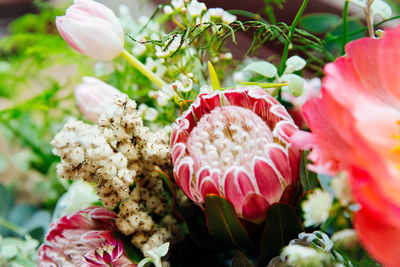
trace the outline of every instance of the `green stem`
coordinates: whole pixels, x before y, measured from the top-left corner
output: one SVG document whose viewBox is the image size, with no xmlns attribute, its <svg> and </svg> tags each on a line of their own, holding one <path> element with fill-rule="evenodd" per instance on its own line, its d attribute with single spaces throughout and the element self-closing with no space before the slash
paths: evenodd
<svg viewBox="0 0 400 267">
<path fill-rule="evenodd" d="M 279 71 L 279 76 L 281 76 L 283 74 L 286 67 L 286 61 L 288 56 L 290 43 L 291 43 L 297 24 L 298 24 L 301 17 L 304 12 L 309 0 L 304 0 L 296 16 L 293 21 L 287 40 L 286 40 L 284 49 L 281 63 Z"/>
<path fill-rule="evenodd" d="M 345 53 L 345 47 L 347 43 L 348 27 L 348 16 L 349 0 L 346 0 L 345 3 L 343 11 L 343 49 L 342 51 L 344 55 Z"/>
<path fill-rule="evenodd" d="M 124 49 L 121 54 L 121 56 L 137 69 L 140 72 L 153 82 L 155 84 L 159 87 L 161 88 L 165 85 L 167 85 L 165 82 L 150 70 L 142 63 L 135 57 L 126 50 Z"/>
<path fill-rule="evenodd" d="M 25 236 L 27 234 L 25 229 L 22 228 L 2 218 L 0 218 L 0 226 L 2 226 L 10 230 L 11 231 L 16 233 L 22 236 Z"/>
</svg>

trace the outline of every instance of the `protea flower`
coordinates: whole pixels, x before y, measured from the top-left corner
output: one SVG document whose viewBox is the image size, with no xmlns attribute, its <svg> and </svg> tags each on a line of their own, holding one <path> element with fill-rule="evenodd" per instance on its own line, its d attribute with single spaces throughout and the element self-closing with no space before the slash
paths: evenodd
<svg viewBox="0 0 400 267">
<path fill-rule="evenodd" d="M 88 267 L 103 266 L 111 266 L 136 267 L 124 254 L 122 243 L 113 236 L 113 231 L 116 230 L 115 221 L 117 215 L 113 212 L 107 209 L 99 207 L 90 207 L 84 210 L 65 216 L 56 222 L 51 224 L 44 243 L 39 249 L 38 256 L 38 267 L 54 267 L 61 266 L 65 267 L 80 266 Z"/>
<path fill-rule="evenodd" d="M 238 216 L 250 221 L 258 221 L 264 217 L 269 206 L 281 200 L 287 187 L 296 183 L 298 175 L 300 151 L 292 147 L 289 141 L 292 134 L 298 129 L 284 107 L 276 100 L 258 87 L 250 87 L 200 94 L 196 101 L 177 120 L 171 135 L 171 151 L 174 168 L 174 177 L 183 192 L 198 205 L 202 206 L 208 193 L 224 197 L 232 203 Z"/>
<path fill-rule="evenodd" d="M 346 48 L 347 56 L 339 58 L 333 63 L 327 65 L 325 69 L 326 77 L 323 81 L 321 97 L 310 100 L 303 106 L 303 112 L 312 133 L 305 133 L 297 132 L 292 138 L 293 142 L 303 148 L 313 148 L 310 159 L 315 163 L 311 167 L 318 171 L 334 174 L 344 169 L 349 173 L 354 195 L 361 205 L 361 209 L 355 214 L 355 226 L 358 232 L 362 243 L 371 255 L 386 266 L 400 266 L 400 260 L 400 150 L 400 108 L 400 27 L 386 30 L 382 39 L 365 38 L 349 43 Z"/>
</svg>

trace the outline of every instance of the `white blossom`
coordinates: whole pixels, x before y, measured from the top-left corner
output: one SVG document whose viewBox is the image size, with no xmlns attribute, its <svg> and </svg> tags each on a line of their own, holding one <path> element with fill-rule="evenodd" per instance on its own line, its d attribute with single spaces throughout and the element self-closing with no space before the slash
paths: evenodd
<svg viewBox="0 0 400 267">
<path fill-rule="evenodd" d="M 229 25 L 230 24 L 237 20 L 237 17 L 235 15 L 231 14 L 228 12 L 224 11 L 222 15 L 222 22 Z"/>
<path fill-rule="evenodd" d="M 165 14 L 170 15 L 173 13 L 173 10 L 171 6 L 169 5 L 165 5 L 167 6 L 164 6 L 163 10 Z"/>
<path fill-rule="evenodd" d="M 182 0 L 171 0 L 171 4 L 175 9 L 179 9 L 183 7 L 184 7 L 184 1 Z"/>
<path fill-rule="evenodd" d="M 206 5 L 203 3 L 196 0 L 192 0 L 187 6 L 188 12 L 192 17 L 196 17 L 200 15 L 205 10 L 207 10 Z"/>
<path fill-rule="evenodd" d="M 305 217 L 304 225 L 306 227 L 319 225 L 323 223 L 327 220 L 329 216 L 329 212 L 332 205 L 333 199 L 331 195 L 327 192 L 320 189 L 317 189 L 309 195 L 307 200 L 302 203 L 302 209 L 304 213 L 304 219 Z"/>
</svg>

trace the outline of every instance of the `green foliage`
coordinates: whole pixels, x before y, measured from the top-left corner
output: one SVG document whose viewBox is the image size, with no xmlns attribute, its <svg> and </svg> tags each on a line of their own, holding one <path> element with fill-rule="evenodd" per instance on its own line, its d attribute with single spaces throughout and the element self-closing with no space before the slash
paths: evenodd
<svg viewBox="0 0 400 267">
<path fill-rule="evenodd" d="M 303 189 L 303 194 L 307 193 L 307 192 L 316 188 L 322 188 L 322 187 L 317 174 L 309 170 L 308 171 L 307 165 L 311 163 L 310 162 L 307 158 L 309 152 L 305 151 L 302 154 L 300 161 L 300 179 Z"/>
<path fill-rule="evenodd" d="M 265 5 L 264 9 L 264 13 L 268 16 L 269 21 L 273 24 L 277 23 L 276 22 L 276 18 L 275 15 L 274 6 L 276 6 L 280 9 L 282 9 L 284 4 L 287 1 L 285 0 L 264 0 Z"/>
<path fill-rule="evenodd" d="M 225 244 L 232 247 L 244 249 L 248 249 L 254 247 L 250 240 L 247 232 L 239 220 L 233 207 L 231 203 L 225 199 L 221 197 L 214 195 L 207 195 L 205 201 L 205 209 L 207 224 L 209 230 L 212 235 L 216 237 L 220 240 Z"/>
<path fill-rule="evenodd" d="M 304 230 L 302 226 L 300 218 L 296 212 L 296 210 L 285 204 L 279 203 L 271 206 L 268 210 L 266 223 L 263 235 L 261 239 L 261 255 L 258 261 L 258 266 L 266 266 L 266 265 L 270 259 L 279 254 L 280 250 L 300 233 Z"/>
<path fill-rule="evenodd" d="M 14 192 L 5 186 L 0 184 L 0 233 L 0 237 L 23 237 L 28 235 L 39 241 L 43 241 L 43 239 L 50 221 L 50 213 L 28 204 L 16 204 L 15 199 Z"/>
</svg>

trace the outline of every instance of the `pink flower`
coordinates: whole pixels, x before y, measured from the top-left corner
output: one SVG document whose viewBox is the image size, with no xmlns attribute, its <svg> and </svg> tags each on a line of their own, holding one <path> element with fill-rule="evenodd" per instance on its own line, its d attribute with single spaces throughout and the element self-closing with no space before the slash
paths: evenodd
<svg viewBox="0 0 400 267">
<path fill-rule="evenodd" d="M 304 148 L 313 148 L 310 159 L 314 162 L 312 169 L 333 174 L 341 170 L 349 171 L 354 194 L 361 206 L 361 210 L 355 215 L 355 225 L 364 246 L 375 258 L 386 266 L 400 266 L 400 260 L 400 139 L 400 74 L 400 26 L 395 29 L 387 29 L 382 39 L 365 38 L 349 43 L 346 48 L 347 55 L 326 66 L 325 71 L 327 76 L 323 81 L 321 97 L 310 100 L 303 106 L 303 112 L 312 133 L 296 133 L 292 138 L 293 142 Z"/>
<path fill-rule="evenodd" d="M 124 47 L 124 32 L 118 20 L 113 11 L 103 5 L 92 0 L 74 0 L 74 4 L 67 9 L 66 16 L 56 17 L 56 25 L 60 34 L 67 41 L 70 46 L 80 53 L 97 60 L 108 61 L 112 60 L 121 54 Z"/>
<path fill-rule="evenodd" d="M 291 147 L 289 140 L 291 135 L 298 129 L 284 107 L 260 88 L 246 88 L 232 89 L 210 93 L 200 94 L 198 98 L 182 116 L 177 119 L 177 125 L 173 130 L 171 136 L 171 151 L 174 168 L 174 177 L 180 187 L 187 196 L 200 206 L 204 203 L 206 195 L 215 194 L 226 198 L 232 203 L 238 215 L 246 220 L 255 221 L 263 219 L 269 206 L 281 200 L 286 189 L 297 182 L 300 151 Z"/>
<path fill-rule="evenodd" d="M 125 255 L 121 241 L 114 238 L 113 232 L 116 228 L 115 224 L 116 214 L 108 209 L 97 207 L 90 207 L 84 210 L 65 216 L 58 221 L 50 225 L 44 244 L 39 248 L 38 257 L 38 267 L 75 266 L 93 267 L 98 266 L 110 266 L 110 262 L 113 266 L 136 267 Z"/>
<path fill-rule="evenodd" d="M 95 78 L 91 77 L 83 77 L 83 83 L 77 86 L 75 90 L 75 96 L 77 104 L 80 110 L 85 117 L 92 122 L 96 123 L 101 113 L 109 106 L 114 103 L 115 98 L 124 94 L 119 91 L 119 90 Z"/>
</svg>

